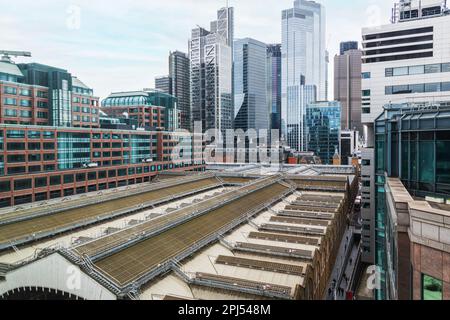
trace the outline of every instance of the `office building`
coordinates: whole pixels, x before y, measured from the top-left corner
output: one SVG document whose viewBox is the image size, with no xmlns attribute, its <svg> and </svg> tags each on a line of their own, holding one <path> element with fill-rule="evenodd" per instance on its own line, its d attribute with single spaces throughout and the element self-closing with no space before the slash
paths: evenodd
<svg viewBox="0 0 450 320">
<path fill-rule="evenodd" d="M 190 101 L 190 62 L 189 58 L 185 53 L 178 51 L 170 52 L 169 61 L 169 76 L 172 82 L 170 94 L 177 98 L 178 105 L 178 109 L 180 113 L 180 129 L 192 130 Z"/>
<path fill-rule="evenodd" d="M 308 151 L 307 144 L 308 141 L 307 136 L 306 111 L 308 103 L 309 104 L 317 101 L 317 95 L 316 86 L 306 85 L 302 85 L 298 86 L 290 87 L 290 99 L 292 103 L 288 106 L 287 113 L 289 116 L 286 120 L 287 131 L 286 134 L 287 145 L 294 151 L 303 152 Z"/>
<path fill-rule="evenodd" d="M 266 80 L 267 71 L 266 66 L 267 48 L 266 44 L 254 39 L 247 38 L 243 39 L 235 40 L 234 45 L 234 90 L 235 94 L 234 101 L 234 129 L 241 129 L 245 132 L 250 129 L 261 130 L 269 130 L 269 113 L 267 109 Z"/>
<path fill-rule="evenodd" d="M 234 32 L 233 19 L 234 9 L 227 7 L 219 10 L 217 16 L 217 20 L 211 22 L 211 30 L 209 31 L 200 27 L 193 29 L 189 43 L 190 73 L 192 121 L 197 122 L 201 122 L 203 130 L 214 129 L 219 130 L 223 132 L 227 129 L 232 129 L 233 125 L 233 61 L 233 30 Z"/>
<path fill-rule="evenodd" d="M 375 200 L 376 177 L 375 172 L 375 149 L 383 146 L 376 146 L 374 121 L 384 112 L 383 107 L 390 104 L 443 102 L 450 101 L 450 44 L 448 40 L 448 31 L 450 27 L 450 17 L 444 1 L 430 0 L 426 1 L 403 1 L 394 6 L 392 24 L 363 29 L 362 102 L 362 124 L 364 125 L 366 149 L 362 150 L 362 180 L 363 188 L 362 192 L 363 246 L 363 261 L 376 264 L 384 268 L 381 251 L 385 242 L 383 235 L 382 224 L 377 224 L 377 209 L 380 205 Z"/>
<path fill-rule="evenodd" d="M 173 94 L 172 79 L 170 76 L 160 76 L 155 78 L 155 89 L 156 89 L 164 93 L 172 95 Z"/>
<path fill-rule="evenodd" d="M 321 102 L 309 103 L 306 108 L 307 141 L 307 149 L 321 158 L 323 164 L 329 165 L 333 164 L 333 157 L 339 150 L 339 143 L 341 128 L 340 122 L 341 114 L 341 106 L 339 102 L 334 101 L 332 102 Z"/>
<path fill-rule="evenodd" d="M 282 129 L 285 137 L 289 137 L 289 125 L 292 125 L 296 117 L 292 112 L 296 113 L 301 107 L 299 103 L 298 94 L 302 85 L 316 86 L 318 100 L 324 101 L 327 100 L 328 76 L 328 54 L 326 50 L 325 9 L 322 5 L 312 1 L 296 0 L 293 8 L 282 11 L 282 124 Z M 293 145 L 288 142 L 290 146 L 298 151 L 306 151 L 305 146 L 301 141 L 299 145 Z M 301 123 L 293 125 L 303 126 Z M 300 121 L 304 120 L 300 117 Z"/>
<path fill-rule="evenodd" d="M 281 77 L 281 70 L 282 72 L 281 63 L 281 44 L 271 44 L 267 46 L 267 74 L 266 78 L 267 82 L 267 98 L 268 108 L 270 116 L 270 129 L 281 130 Z"/>
<path fill-rule="evenodd" d="M 345 42 L 341 42 L 340 45 L 340 55 L 344 55 L 345 53 L 346 52 L 350 50 L 358 50 L 358 42 L 356 41 L 347 41 Z"/>
<path fill-rule="evenodd" d="M 381 288 L 376 293 L 377 299 L 389 299 L 442 300 L 450 298 L 450 282 L 447 274 L 450 269 L 449 226 L 447 222 L 450 210 L 450 102 L 437 102 L 430 103 L 407 103 L 386 105 L 383 112 L 375 122 L 376 143 L 375 160 L 376 186 L 376 214 L 377 233 L 376 242 L 377 262 L 381 271 Z"/>
<path fill-rule="evenodd" d="M 159 130 L 174 131 L 179 128 L 179 112 L 177 106 L 177 100 L 174 96 L 155 90 L 149 89 L 145 89 L 141 91 L 121 92 L 110 94 L 107 98 L 102 101 L 102 111 L 111 117 L 131 119 L 137 122 L 138 128 L 149 130 Z"/>
<path fill-rule="evenodd" d="M 35 63 L 17 65 L 10 62 L 0 61 L 0 123 L 26 125 L 42 125 L 72 127 L 99 127 L 99 98 L 94 97 L 92 89 L 88 87 L 80 80 L 69 73 L 65 70 Z"/>
<path fill-rule="evenodd" d="M 341 130 L 340 139 L 340 146 L 339 150 L 340 154 L 341 162 L 342 165 L 352 165 L 352 158 L 359 153 L 361 145 L 360 140 L 359 132 L 352 130 Z"/>
<path fill-rule="evenodd" d="M 17 65 L 9 61 L 1 60 L 0 65 L 0 166 L 0 206 L 5 207 L 58 198 L 146 182 L 162 171 L 201 169 L 201 163 L 194 164 L 192 150 L 186 150 L 183 158 L 171 152 L 179 143 L 192 142 L 190 136 L 173 132 L 179 126 L 176 97 L 156 91 L 147 90 L 140 92 L 120 93 L 112 94 L 104 101 L 102 112 L 92 89 L 65 70 L 35 63 Z M 101 123 L 107 124 L 101 129 Z M 115 118 L 108 117 L 108 113 Z"/>
<path fill-rule="evenodd" d="M 343 54 L 334 56 L 334 99 L 340 102 L 342 107 L 342 111 L 341 128 L 348 130 L 355 130 L 363 133 L 361 122 L 361 81 L 361 66 L 362 52 L 356 48 L 347 50 Z"/>
</svg>

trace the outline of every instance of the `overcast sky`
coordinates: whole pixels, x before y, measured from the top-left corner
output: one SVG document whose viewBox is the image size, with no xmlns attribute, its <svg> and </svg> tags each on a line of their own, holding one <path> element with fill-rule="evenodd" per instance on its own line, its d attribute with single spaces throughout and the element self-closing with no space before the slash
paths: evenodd
<svg viewBox="0 0 450 320">
<path fill-rule="evenodd" d="M 0 14 L 0 49 L 32 51 L 33 58 L 18 58 L 15 62 L 37 62 L 63 68 L 67 70 L 93 88 L 96 95 L 102 98 L 115 91 L 137 90 L 154 86 L 154 76 L 168 74 L 168 64 L 167 59 L 169 51 L 178 50 L 186 52 L 191 29 L 197 25 L 209 28 L 209 21 L 216 19 L 216 10 L 226 5 L 226 0 L 131 0 L 127 1 L 95 0 L 15 0 L 2 7 Z M 332 77 L 333 66 L 332 62 L 341 41 L 354 40 L 360 41 L 362 27 L 389 23 L 393 0 L 319 0 L 327 9 L 327 44 L 331 59 L 330 67 L 330 82 Z M 281 41 L 281 11 L 293 6 L 293 0 L 230 0 L 229 5 L 235 7 L 235 38 L 250 37 L 268 43 L 277 43 Z"/>
</svg>

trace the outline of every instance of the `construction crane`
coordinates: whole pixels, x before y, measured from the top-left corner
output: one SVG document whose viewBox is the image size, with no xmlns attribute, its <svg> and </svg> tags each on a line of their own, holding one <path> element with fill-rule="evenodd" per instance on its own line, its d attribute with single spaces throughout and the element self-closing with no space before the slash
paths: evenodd
<svg viewBox="0 0 450 320">
<path fill-rule="evenodd" d="M 12 63 L 11 58 L 11 56 L 17 57 L 21 56 L 26 57 L 31 57 L 31 53 L 29 52 L 18 51 L 14 51 L 0 50 L 1 61 L 3 62 L 7 62 Z"/>
</svg>

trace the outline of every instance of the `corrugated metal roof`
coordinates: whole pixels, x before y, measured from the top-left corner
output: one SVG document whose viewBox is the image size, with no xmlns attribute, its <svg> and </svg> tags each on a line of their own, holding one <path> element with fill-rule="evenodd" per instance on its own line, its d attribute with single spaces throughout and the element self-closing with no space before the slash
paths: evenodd
<svg viewBox="0 0 450 320">
<path fill-rule="evenodd" d="M 17 65 L 11 63 L 5 62 L 1 62 L 0 60 L 0 73 L 3 73 L 16 76 L 22 77 L 24 76 L 20 70 Z"/>
</svg>

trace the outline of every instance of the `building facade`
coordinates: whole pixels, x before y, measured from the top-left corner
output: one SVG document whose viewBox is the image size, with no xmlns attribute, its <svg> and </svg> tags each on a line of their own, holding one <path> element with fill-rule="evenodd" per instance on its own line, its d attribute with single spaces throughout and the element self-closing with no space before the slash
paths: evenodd
<svg viewBox="0 0 450 320">
<path fill-rule="evenodd" d="M 267 100 L 266 89 L 267 83 L 266 79 L 267 71 L 266 66 L 267 48 L 266 44 L 254 39 L 247 38 L 234 41 L 234 91 L 235 95 L 234 100 L 234 129 L 241 129 L 245 132 L 250 129 L 261 130 L 269 130 L 270 119 L 269 118 L 269 113 L 267 109 Z"/>
<path fill-rule="evenodd" d="M 40 201 L 146 182 L 162 171 L 181 171 L 203 169 L 202 159 L 195 162 L 191 136 L 174 132 L 179 125 L 176 97 L 153 90 L 112 94 L 104 100 L 102 111 L 91 88 L 65 70 L 39 64 L 15 64 L 9 61 L 0 61 L 0 207 L 15 206 Z"/>
<path fill-rule="evenodd" d="M 307 140 L 308 151 L 314 152 L 318 156 L 321 158 L 323 164 L 329 165 L 333 164 L 333 156 L 339 151 L 341 126 L 340 127 L 341 107 L 339 102 L 333 101 L 335 102 L 321 102 L 311 103 L 307 105 L 306 110 Z"/>
<path fill-rule="evenodd" d="M 172 78 L 169 76 L 160 76 L 155 78 L 155 89 L 156 89 L 164 93 L 172 95 L 173 93 Z"/>
<path fill-rule="evenodd" d="M 341 165 L 351 165 L 352 163 L 351 159 L 360 151 L 360 137 L 358 131 L 350 130 L 341 130 L 340 139 L 340 145 L 339 149 L 341 161 Z"/>
<path fill-rule="evenodd" d="M 152 130 L 159 130 L 174 131 L 179 128 L 179 114 L 177 106 L 177 100 L 174 96 L 155 90 L 145 89 L 140 91 L 112 93 L 107 98 L 102 101 L 102 111 L 110 117 L 131 119 L 137 124 L 137 128 Z"/>
<path fill-rule="evenodd" d="M 377 299 L 390 299 L 441 300 L 450 298 L 448 270 L 450 270 L 449 229 L 445 221 L 450 211 L 450 157 L 448 150 L 450 146 L 450 102 L 430 104 L 399 104 L 386 106 L 384 113 L 375 121 L 376 142 L 377 146 L 375 154 L 376 184 L 376 225 L 378 225 L 376 240 L 377 263 L 381 272 L 381 288 L 377 292 Z"/>
<path fill-rule="evenodd" d="M 303 152 L 308 151 L 307 144 L 308 140 L 307 131 L 306 117 L 307 105 L 310 103 L 316 102 L 317 98 L 317 93 L 316 86 L 306 85 L 296 86 L 290 87 L 288 91 L 289 95 L 289 99 L 294 103 L 290 104 L 287 110 L 288 117 L 286 119 L 287 130 L 286 135 L 287 145 L 294 151 Z"/>
<path fill-rule="evenodd" d="M 233 8 L 226 7 L 218 10 L 217 20 L 211 22 L 211 31 L 198 27 L 192 30 L 191 37 L 189 42 L 190 76 L 191 94 L 192 122 L 202 122 L 203 130 L 214 129 L 222 131 L 233 128 L 233 66 L 234 12 Z"/>
<path fill-rule="evenodd" d="M 93 95 L 93 90 L 87 86 L 80 80 L 69 73 L 65 70 L 39 64 L 23 64 L 17 65 L 4 61 L 0 61 L 0 123 L 24 125 L 44 125 L 94 128 L 99 126 L 99 99 Z"/>
<path fill-rule="evenodd" d="M 356 41 L 347 41 L 345 42 L 341 42 L 340 45 L 340 55 L 344 55 L 345 53 L 346 52 L 350 50 L 358 50 L 358 42 Z"/>
<path fill-rule="evenodd" d="M 334 59 L 334 99 L 340 102 L 342 106 L 342 111 L 341 128 L 348 130 L 355 130 L 363 133 L 361 122 L 361 84 L 362 80 L 361 67 L 362 51 L 355 49 L 349 49 L 340 55 L 336 55 Z"/>
<path fill-rule="evenodd" d="M 375 198 L 374 190 L 377 185 L 375 171 L 375 150 L 382 147 L 376 145 L 374 122 L 384 112 L 383 107 L 390 104 L 413 103 L 426 103 L 450 101 L 450 45 L 448 41 L 448 31 L 450 27 L 450 17 L 443 1 L 434 0 L 402 2 L 394 6 L 392 24 L 363 29 L 362 102 L 362 121 L 367 149 L 363 151 L 362 167 L 363 193 L 362 215 L 365 231 L 370 239 L 370 245 L 365 246 L 366 254 L 363 262 L 382 264 L 381 254 L 377 254 L 376 246 L 382 246 L 384 239 L 377 241 L 376 234 L 383 234 L 383 226 L 376 224 L 377 209 L 378 205 L 371 200 Z"/>
<path fill-rule="evenodd" d="M 170 52 L 169 61 L 169 76 L 172 82 L 172 91 L 169 93 L 177 98 L 178 105 L 178 109 L 180 113 L 180 128 L 186 130 L 191 130 L 192 128 L 191 120 L 190 93 L 190 61 L 188 55 L 180 51 Z"/>
<path fill-rule="evenodd" d="M 281 44 L 271 44 L 267 46 L 267 96 L 268 109 L 270 116 L 270 128 L 274 130 L 281 130 L 281 103 L 282 99 L 281 90 L 281 70 L 282 72 L 281 63 Z"/>
<path fill-rule="evenodd" d="M 290 110 L 296 110 L 300 108 L 296 95 L 302 85 L 312 85 L 316 87 L 318 100 L 327 101 L 328 75 L 328 54 L 326 50 L 325 35 L 325 10 L 323 6 L 313 1 L 298 0 L 294 2 L 294 8 L 282 11 L 282 127 L 284 135 L 288 137 L 289 123 L 293 122 Z M 305 146 L 301 144 L 297 151 L 305 151 Z"/>
</svg>

